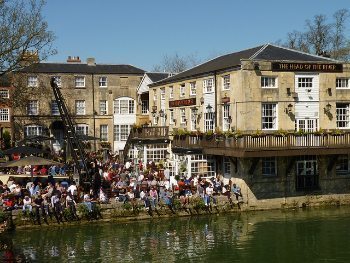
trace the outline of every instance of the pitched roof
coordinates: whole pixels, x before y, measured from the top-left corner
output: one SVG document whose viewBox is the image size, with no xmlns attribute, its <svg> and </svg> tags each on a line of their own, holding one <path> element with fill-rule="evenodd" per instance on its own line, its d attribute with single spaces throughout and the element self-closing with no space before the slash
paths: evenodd
<svg viewBox="0 0 350 263">
<path fill-rule="evenodd" d="M 152 82 L 156 82 L 166 78 L 172 75 L 170 74 L 172 73 L 163 73 L 153 72 L 149 72 L 145 74 L 150 78 L 150 79 Z"/>
<path fill-rule="evenodd" d="M 315 61 L 323 62 L 328 61 L 336 62 L 334 60 L 327 58 L 306 53 L 299 51 L 277 46 L 269 44 L 265 44 L 267 45 L 263 45 L 229 54 L 218 57 L 199 65 L 173 76 L 154 83 L 149 86 L 154 86 L 166 84 L 187 79 L 193 77 L 207 74 L 218 71 L 241 66 L 241 59 L 264 60 L 287 61 Z"/>
<path fill-rule="evenodd" d="M 145 71 L 130 65 L 112 65 L 102 64 L 90 65 L 83 63 L 38 63 L 30 66 L 22 70 L 22 72 L 39 73 L 70 73 L 93 74 L 143 74 Z"/>
</svg>

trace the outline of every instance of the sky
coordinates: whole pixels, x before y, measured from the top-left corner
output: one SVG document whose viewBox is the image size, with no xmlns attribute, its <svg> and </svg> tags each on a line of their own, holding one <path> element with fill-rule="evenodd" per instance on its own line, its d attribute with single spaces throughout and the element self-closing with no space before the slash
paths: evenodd
<svg viewBox="0 0 350 263">
<path fill-rule="evenodd" d="M 58 51 L 57 55 L 52 56 L 46 61 L 53 62 L 65 62 L 68 56 L 78 56 L 84 61 L 89 57 L 94 57 L 99 64 L 129 64 L 148 71 L 152 70 L 155 65 L 161 64 L 164 55 L 172 56 L 177 53 L 181 56 L 191 56 L 203 61 L 225 54 L 261 45 L 267 43 L 274 43 L 279 40 L 284 41 L 288 32 L 305 30 L 305 21 L 319 14 L 325 14 L 331 22 L 332 15 L 338 10 L 344 8 L 350 9 L 350 0 L 244 0 L 139 0 L 48 0 L 43 12 L 44 19 L 48 22 L 49 30 L 53 31 L 56 36 L 54 46 Z M 347 37 L 350 38 L 350 23 L 348 23 Z"/>
</svg>

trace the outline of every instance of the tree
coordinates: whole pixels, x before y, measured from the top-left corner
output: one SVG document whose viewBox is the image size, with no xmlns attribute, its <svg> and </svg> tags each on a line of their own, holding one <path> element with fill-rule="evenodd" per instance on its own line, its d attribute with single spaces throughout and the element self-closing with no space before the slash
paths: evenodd
<svg viewBox="0 0 350 263">
<path fill-rule="evenodd" d="M 181 56 L 177 53 L 171 56 L 169 55 L 164 55 L 161 64 L 156 65 L 154 66 L 153 67 L 152 71 L 159 72 L 163 72 L 178 73 L 183 71 L 189 68 L 198 65 L 200 62 L 200 58 L 199 60 L 195 54 L 194 54 L 187 56 Z"/>
<path fill-rule="evenodd" d="M 294 31 L 287 34 L 287 41 L 282 45 L 305 52 L 312 53 L 319 55 L 327 53 L 333 58 L 347 60 L 349 59 L 350 41 L 345 37 L 346 23 L 349 16 L 349 11 L 346 9 L 340 9 L 333 16 L 335 22 L 331 23 L 327 22 L 327 17 L 321 14 L 317 15 L 316 14 L 312 20 L 306 20 L 306 31 L 304 32 Z"/>
<path fill-rule="evenodd" d="M 39 62 L 39 57 L 42 61 L 49 56 L 56 53 L 56 50 L 52 47 L 55 37 L 53 32 L 49 31 L 47 23 L 44 20 L 42 16 L 42 9 L 45 4 L 45 0 L 0 0 L 0 34 L 1 38 L 0 43 L 0 76 L 10 72 L 19 70 L 28 65 L 35 62 Z"/>
</svg>

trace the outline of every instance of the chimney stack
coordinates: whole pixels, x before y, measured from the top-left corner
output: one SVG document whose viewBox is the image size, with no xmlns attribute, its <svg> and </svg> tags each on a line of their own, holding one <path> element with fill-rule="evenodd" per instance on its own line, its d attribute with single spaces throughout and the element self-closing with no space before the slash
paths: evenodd
<svg viewBox="0 0 350 263">
<path fill-rule="evenodd" d="M 96 65 L 95 60 L 95 58 L 87 58 L 87 65 L 90 66 L 95 66 Z"/>
<path fill-rule="evenodd" d="M 67 62 L 70 63 L 81 63 L 80 57 L 78 56 L 68 56 Z"/>
</svg>

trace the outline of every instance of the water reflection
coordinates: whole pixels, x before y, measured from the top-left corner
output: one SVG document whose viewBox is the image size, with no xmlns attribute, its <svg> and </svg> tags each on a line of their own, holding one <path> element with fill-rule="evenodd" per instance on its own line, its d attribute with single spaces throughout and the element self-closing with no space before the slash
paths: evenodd
<svg viewBox="0 0 350 263">
<path fill-rule="evenodd" d="M 305 256 L 313 263 L 317 253 L 322 259 L 334 258 L 334 252 L 340 257 L 350 255 L 344 245 L 350 237 L 348 232 L 350 209 L 338 209 L 307 212 L 262 212 L 250 214 L 226 215 L 215 215 L 200 217 L 163 219 L 133 223 L 100 225 L 96 223 L 82 226 L 68 226 L 64 228 L 44 228 L 39 230 L 23 231 L 17 231 L 14 237 L 14 244 L 20 248 L 28 261 L 37 262 L 180 262 L 213 262 L 219 259 L 232 262 L 256 262 L 258 257 L 260 262 L 281 262 L 286 261 L 295 262 L 291 258 L 299 258 L 303 260 Z M 331 250 L 326 248 L 333 247 L 335 243 L 340 243 Z"/>
</svg>

